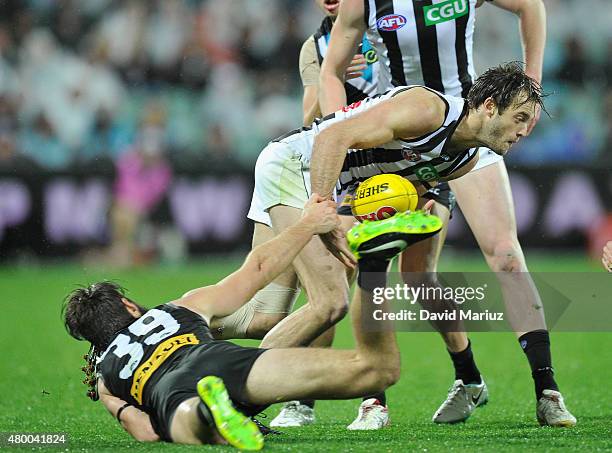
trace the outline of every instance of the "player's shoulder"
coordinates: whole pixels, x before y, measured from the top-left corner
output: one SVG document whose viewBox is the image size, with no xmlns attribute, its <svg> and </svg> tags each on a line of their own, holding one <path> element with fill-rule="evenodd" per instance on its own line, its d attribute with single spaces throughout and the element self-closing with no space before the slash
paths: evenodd
<svg viewBox="0 0 612 453">
<path fill-rule="evenodd" d="M 402 91 L 397 94 L 398 99 L 400 99 L 404 105 L 414 110 L 419 112 L 419 118 L 424 124 L 431 123 L 439 124 L 446 114 L 448 104 L 444 97 L 444 95 L 428 88 L 423 86 L 411 86 Z"/>
<path fill-rule="evenodd" d="M 310 48 L 314 48 L 315 44 L 315 40 L 314 35 L 310 35 L 302 44 L 301 48 L 301 52 L 304 52 L 310 50 Z"/>
</svg>

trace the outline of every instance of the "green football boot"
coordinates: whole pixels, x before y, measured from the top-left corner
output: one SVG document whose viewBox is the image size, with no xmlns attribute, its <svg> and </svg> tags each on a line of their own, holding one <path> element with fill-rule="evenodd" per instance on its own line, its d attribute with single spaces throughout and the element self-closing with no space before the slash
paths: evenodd
<svg viewBox="0 0 612 453">
<path fill-rule="evenodd" d="M 441 230 L 443 223 L 437 216 L 420 211 L 398 213 L 387 219 L 379 221 L 366 221 L 353 227 L 346 236 L 349 247 L 357 259 L 368 257 L 379 259 L 389 260 L 411 245 L 435 235 Z"/>
<path fill-rule="evenodd" d="M 241 450 L 251 451 L 256 450 L 261 450 L 264 445 L 263 437 L 259 429 L 253 421 L 235 409 L 232 404 L 224 384 L 222 380 L 215 376 L 206 376 L 197 383 L 197 391 L 200 397 L 209 410 L 214 420 L 216 428 L 223 438 L 232 446 Z"/>
</svg>

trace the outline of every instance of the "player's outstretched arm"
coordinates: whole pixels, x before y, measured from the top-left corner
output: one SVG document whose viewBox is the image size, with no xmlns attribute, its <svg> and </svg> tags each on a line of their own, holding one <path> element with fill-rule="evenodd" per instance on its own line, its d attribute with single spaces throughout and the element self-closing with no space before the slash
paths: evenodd
<svg viewBox="0 0 612 453">
<path fill-rule="evenodd" d="M 346 104 L 346 95 L 344 87 L 344 81 L 345 73 L 355 54 L 365 32 L 364 9 L 363 0 L 343 0 L 340 5 L 338 15 L 333 26 L 327 51 L 321 67 L 319 86 L 319 104 L 322 114 L 326 115 L 339 109 Z"/>
<path fill-rule="evenodd" d="M 546 38 L 546 12 L 544 4 L 542 0 L 493 0 L 493 4 L 505 10 L 512 12 L 518 16 L 519 20 L 519 26 L 523 50 L 523 57 L 525 64 L 525 73 L 540 83 L 542 79 L 542 72 Z M 529 135 L 539 119 L 541 111 L 538 105 L 535 117 L 528 130 Z"/>
<path fill-rule="evenodd" d="M 314 193 L 305 206 L 303 216 L 298 223 L 286 229 L 273 239 L 253 249 L 240 269 L 214 285 L 193 290 L 174 303 L 197 312 L 209 321 L 213 318 L 225 316 L 234 312 L 252 298 L 256 292 L 270 283 L 291 264 L 303 247 L 312 239 L 313 235 L 331 231 L 341 223 L 336 211 L 336 204 Z"/>
<path fill-rule="evenodd" d="M 98 389 L 100 400 L 112 416 L 116 418 L 119 411 L 121 411 L 119 421 L 122 427 L 133 437 L 137 440 L 143 442 L 155 442 L 160 440 L 151 423 L 149 415 L 135 407 L 130 405 L 121 410 L 122 407 L 126 406 L 127 402 L 111 394 L 106 388 L 101 379 L 98 382 Z"/>
</svg>

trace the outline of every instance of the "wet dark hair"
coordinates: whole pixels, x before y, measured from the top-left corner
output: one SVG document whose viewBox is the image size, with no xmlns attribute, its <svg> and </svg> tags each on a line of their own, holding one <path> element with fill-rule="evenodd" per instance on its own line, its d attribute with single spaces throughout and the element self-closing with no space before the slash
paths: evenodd
<svg viewBox="0 0 612 453">
<path fill-rule="evenodd" d="M 541 86 L 537 81 L 525 74 L 522 63 L 518 62 L 509 62 L 489 69 L 480 76 L 476 80 L 469 92 L 467 98 L 470 109 L 477 108 L 484 103 L 486 99 L 490 97 L 494 99 L 501 115 L 507 108 L 513 105 L 521 106 L 528 103 L 533 102 L 541 107 L 542 111 L 546 112 L 544 104 L 544 94 Z"/>
<path fill-rule="evenodd" d="M 116 335 L 117 332 L 132 323 L 135 319 L 127 310 L 122 302 L 122 298 L 132 301 L 126 297 L 124 288 L 114 282 L 103 281 L 75 289 L 65 298 L 62 310 L 62 316 L 66 330 L 70 335 L 78 340 L 88 340 L 98 352 L 105 350 Z M 144 307 L 138 306 L 142 313 L 147 312 Z"/>
</svg>

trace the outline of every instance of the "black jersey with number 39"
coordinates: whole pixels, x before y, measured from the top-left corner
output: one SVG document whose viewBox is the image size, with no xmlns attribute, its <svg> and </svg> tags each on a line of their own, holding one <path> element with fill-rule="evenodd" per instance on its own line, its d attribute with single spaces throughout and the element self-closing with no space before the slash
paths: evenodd
<svg viewBox="0 0 612 453">
<path fill-rule="evenodd" d="M 120 331 L 98 360 L 98 368 L 106 386 L 112 394 L 120 397 L 135 405 L 147 407 L 146 390 L 152 387 L 164 371 L 170 368 L 193 346 L 210 343 L 214 341 L 207 324 L 203 318 L 190 310 L 170 304 L 164 304 L 151 309 L 126 328 Z"/>
<path fill-rule="evenodd" d="M 197 396 L 196 387 L 198 381 L 205 376 L 217 376 L 222 379 L 235 407 L 246 415 L 258 414 L 264 407 L 250 404 L 245 392 L 245 385 L 252 366 L 265 349 L 243 347 L 226 341 L 214 340 L 206 321 L 199 315 L 191 310 L 168 303 L 149 310 L 126 328 L 120 331 L 98 360 L 98 369 L 105 385 L 112 394 L 140 408 L 149 414 L 155 430 L 164 440 L 170 440 L 170 424 L 175 410 L 183 401 Z"/>
</svg>

